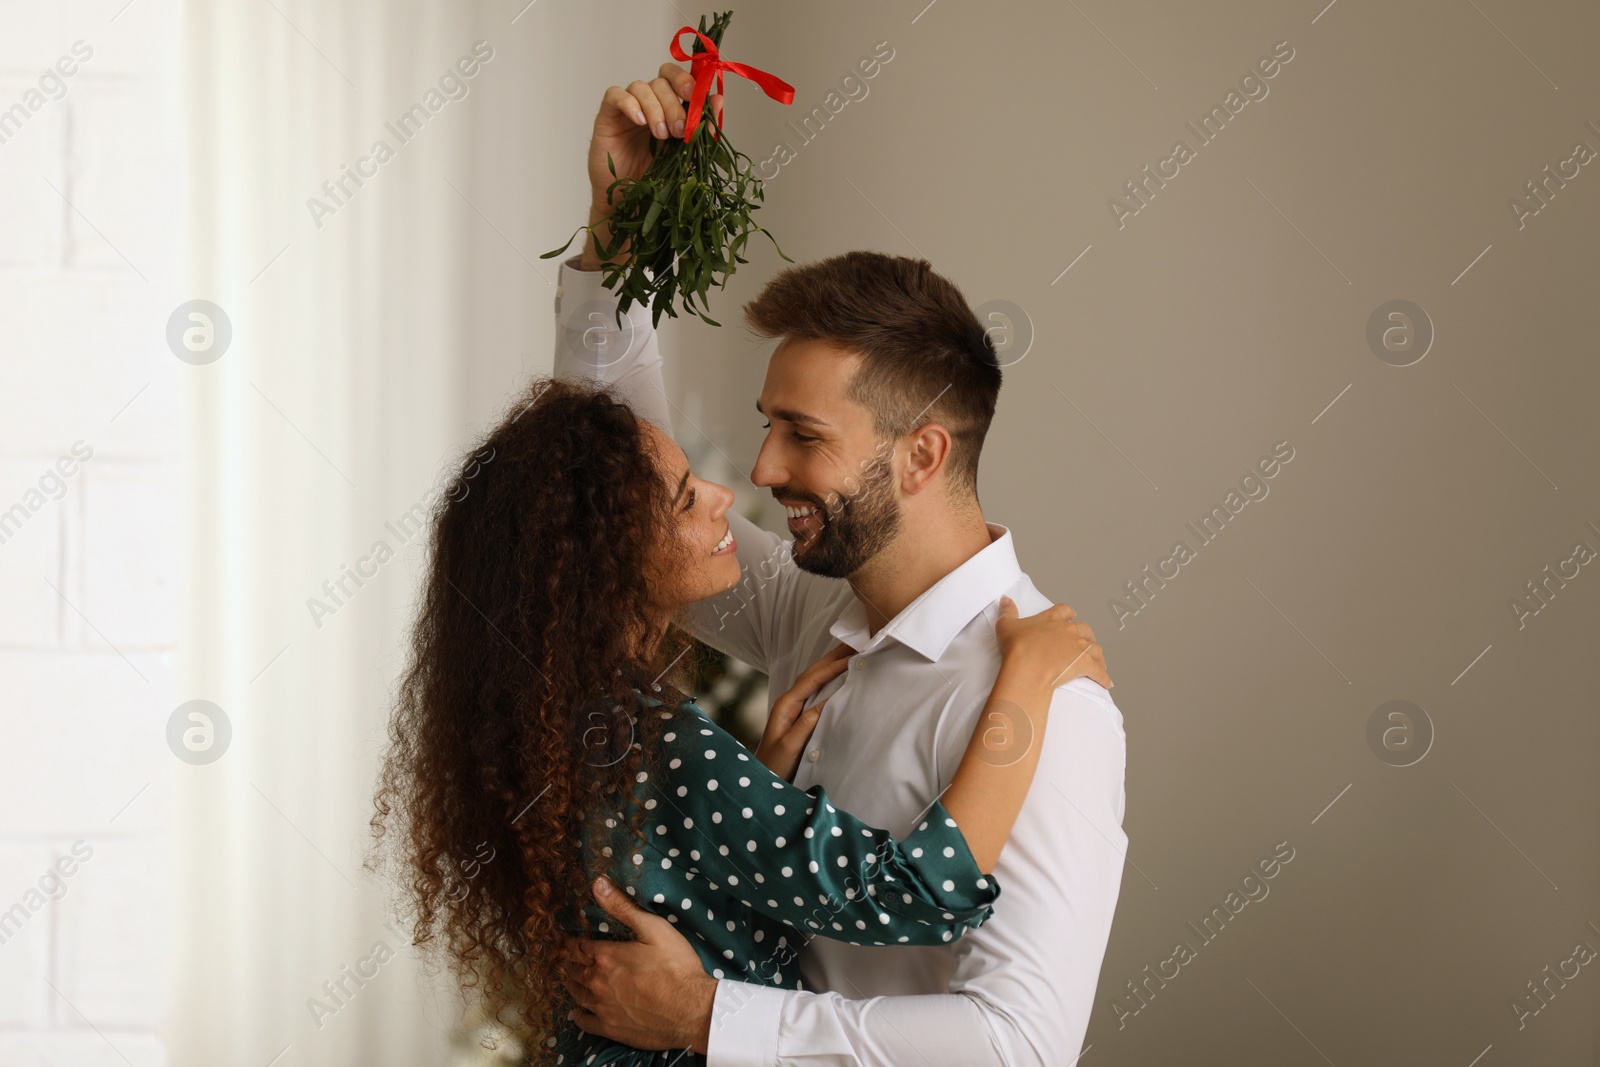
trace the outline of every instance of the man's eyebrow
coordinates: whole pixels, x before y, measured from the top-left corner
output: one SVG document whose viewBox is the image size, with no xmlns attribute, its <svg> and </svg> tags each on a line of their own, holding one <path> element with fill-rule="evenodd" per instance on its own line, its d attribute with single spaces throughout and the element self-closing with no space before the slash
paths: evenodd
<svg viewBox="0 0 1600 1067">
<path fill-rule="evenodd" d="M 770 416 L 788 422 L 825 428 L 831 425 L 820 418 L 786 408 L 774 408 Z M 758 400 L 755 407 L 760 414 L 767 415 L 762 409 Z"/>
</svg>

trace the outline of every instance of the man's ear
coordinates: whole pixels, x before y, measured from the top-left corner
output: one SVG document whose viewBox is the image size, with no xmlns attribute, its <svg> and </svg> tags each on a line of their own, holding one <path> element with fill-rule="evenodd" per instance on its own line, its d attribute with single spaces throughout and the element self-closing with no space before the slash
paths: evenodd
<svg viewBox="0 0 1600 1067">
<path fill-rule="evenodd" d="M 907 456 L 905 468 L 900 477 L 901 488 L 908 496 L 922 492 L 941 478 L 947 466 L 953 441 L 949 431 L 937 422 L 926 424 L 907 435 Z"/>
</svg>

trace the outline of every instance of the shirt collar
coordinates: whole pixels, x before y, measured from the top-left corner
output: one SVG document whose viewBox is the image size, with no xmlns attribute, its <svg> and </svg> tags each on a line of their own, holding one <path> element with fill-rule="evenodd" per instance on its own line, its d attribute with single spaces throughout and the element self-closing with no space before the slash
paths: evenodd
<svg viewBox="0 0 1600 1067">
<path fill-rule="evenodd" d="M 866 606 L 855 596 L 829 630 L 833 637 L 860 652 L 891 637 L 931 661 L 938 661 L 958 633 L 1022 577 L 1011 534 L 1007 528 L 994 523 L 986 523 L 992 542 L 937 582 L 882 627 L 876 635 L 869 635 Z"/>
</svg>

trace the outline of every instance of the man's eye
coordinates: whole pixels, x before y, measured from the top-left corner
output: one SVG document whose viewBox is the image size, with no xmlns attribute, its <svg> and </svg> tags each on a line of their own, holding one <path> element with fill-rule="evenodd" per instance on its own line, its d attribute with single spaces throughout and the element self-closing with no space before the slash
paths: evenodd
<svg viewBox="0 0 1600 1067">
<path fill-rule="evenodd" d="M 763 429 L 770 429 L 771 427 L 770 421 L 763 424 Z"/>
<path fill-rule="evenodd" d="M 819 438 L 802 434 L 795 432 L 793 436 L 795 440 L 801 443 L 810 443 L 815 441 Z"/>
</svg>

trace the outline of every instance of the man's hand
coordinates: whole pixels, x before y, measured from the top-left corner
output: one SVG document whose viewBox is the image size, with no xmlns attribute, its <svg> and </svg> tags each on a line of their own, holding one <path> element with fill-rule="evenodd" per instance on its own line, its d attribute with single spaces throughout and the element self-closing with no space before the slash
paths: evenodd
<svg viewBox="0 0 1600 1067">
<path fill-rule="evenodd" d="M 652 140 L 659 141 L 683 135 L 687 114 L 684 102 L 691 97 L 694 81 L 688 70 L 677 64 L 665 63 L 652 81 L 636 80 L 626 87 L 612 86 L 605 91 L 595 122 L 588 157 L 588 171 L 591 187 L 590 225 L 600 229 L 596 236 L 609 242 L 609 229 L 603 225 L 613 211 L 606 192 L 613 181 L 623 178 L 640 179 L 653 158 Z M 581 269 L 597 270 L 602 262 L 596 253 L 593 239 L 585 244 Z M 721 122 L 722 94 L 708 94 L 707 106 Z M 613 177 L 608 162 L 608 155 L 617 172 Z"/>
<path fill-rule="evenodd" d="M 706 1054 L 717 980 L 708 976 L 692 946 L 667 921 L 641 908 L 603 876 L 594 881 L 595 899 L 607 913 L 633 931 L 636 941 L 571 940 L 564 951 L 571 963 L 568 985 L 580 1008 L 574 1020 L 582 1030 L 644 1050 L 687 1049 Z"/>
</svg>

